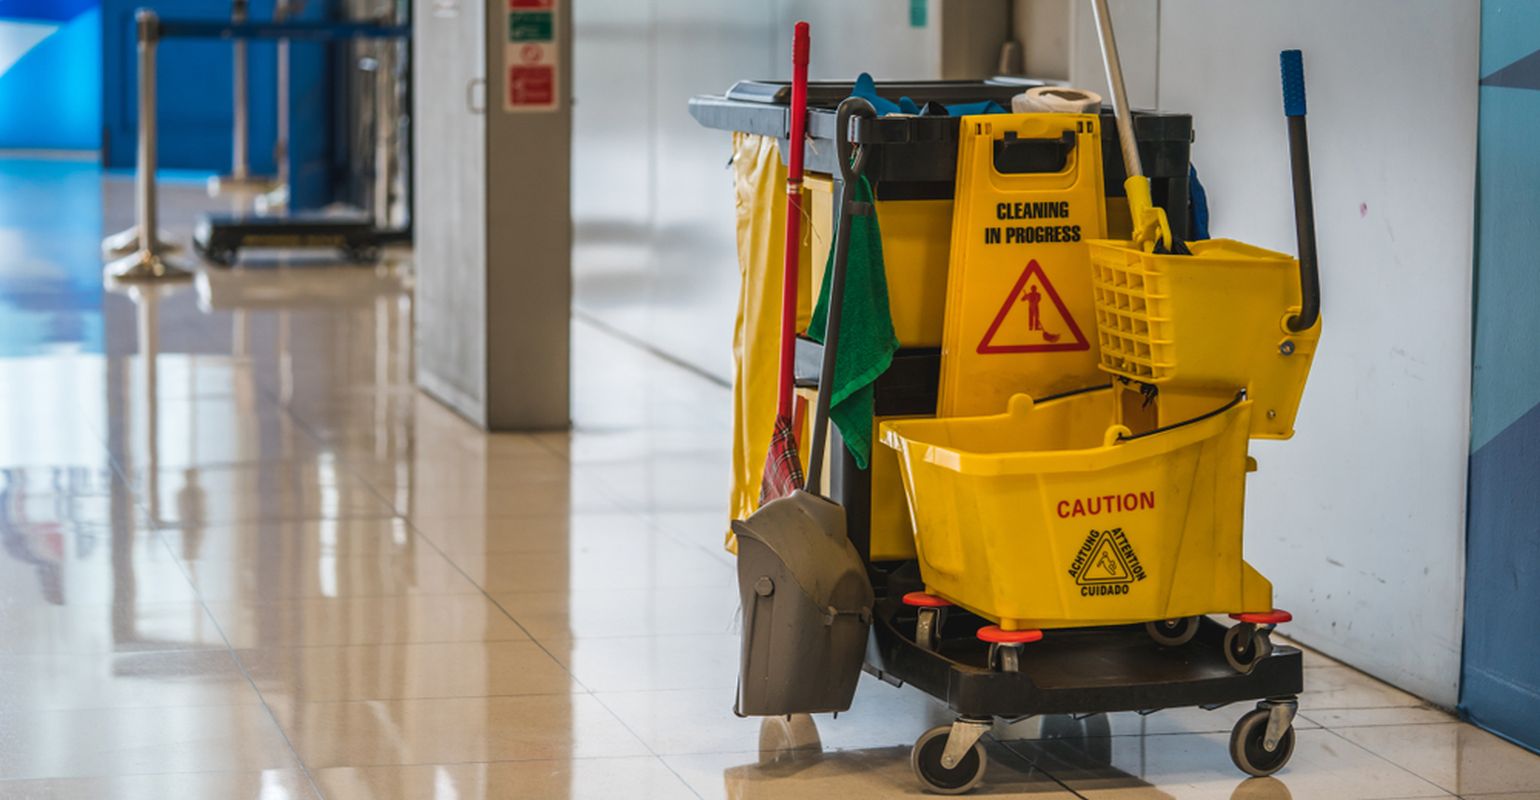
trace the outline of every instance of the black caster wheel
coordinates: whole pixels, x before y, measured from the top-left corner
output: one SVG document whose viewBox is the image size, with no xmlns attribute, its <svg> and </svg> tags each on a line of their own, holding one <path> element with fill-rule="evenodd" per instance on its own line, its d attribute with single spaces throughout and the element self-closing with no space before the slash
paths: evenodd
<svg viewBox="0 0 1540 800">
<path fill-rule="evenodd" d="M 916 634 L 916 644 L 922 649 L 933 652 L 939 650 L 940 630 L 944 621 L 943 616 L 944 609 L 939 608 L 920 608 L 917 613 Z"/>
<path fill-rule="evenodd" d="M 1005 672 L 1018 672 L 1020 668 L 1022 649 L 1026 644 L 1043 640 L 1043 631 L 1034 629 L 1004 631 L 997 625 L 988 625 L 976 630 L 976 638 L 989 644 L 988 659 L 990 667 Z"/>
<path fill-rule="evenodd" d="M 1149 622 L 1145 625 L 1148 635 L 1159 645 L 1167 647 L 1176 647 L 1184 645 L 1191 641 L 1198 631 L 1200 622 L 1199 618 L 1195 616 L 1174 619 Z"/>
<path fill-rule="evenodd" d="M 951 726 L 939 726 L 924 733 L 916 742 L 911 753 L 911 765 L 916 776 L 927 791 L 937 794 L 950 795 L 965 794 L 973 789 L 981 782 L 987 762 L 982 742 L 975 742 L 955 767 L 948 768 L 943 765 L 942 760 L 948 738 L 952 730 Z"/>
<path fill-rule="evenodd" d="M 996 644 L 991 646 L 991 651 L 989 655 L 989 663 L 1001 672 L 1015 673 L 1020 671 L 1021 645 Z"/>
<path fill-rule="evenodd" d="M 1266 733 L 1271 712 L 1266 708 L 1259 708 L 1245 714 L 1237 722 L 1232 731 L 1229 748 L 1233 763 L 1242 771 L 1252 776 L 1261 777 L 1272 775 L 1285 766 L 1292 754 L 1295 744 L 1295 732 L 1291 724 L 1270 752 L 1265 746 Z"/>
<path fill-rule="evenodd" d="M 1273 647 L 1269 636 L 1252 624 L 1244 623 L 1231 627 L 1226 633 L 1223 645 L 1225 657 L 1230 666 L 1242 674 L 1249 674 L 1255 666 L 1272 653 Z"/>
<path fill-rule="evenodd" d="M 235 263 L 237 256 L 235 249 L 221 249 L 219 250 L 210 250 L 203 253 L 204 257 L 209 261 L 220 266 L 231 266 Z"/>
<path fill-rule="evenodd" d="M 362 264 L 378 262 L 380 255 L 380 249 L 376 247 L 364 246 L 344 248 L 343 253 L 344 257 L 347 261 Z"/>
</svg>

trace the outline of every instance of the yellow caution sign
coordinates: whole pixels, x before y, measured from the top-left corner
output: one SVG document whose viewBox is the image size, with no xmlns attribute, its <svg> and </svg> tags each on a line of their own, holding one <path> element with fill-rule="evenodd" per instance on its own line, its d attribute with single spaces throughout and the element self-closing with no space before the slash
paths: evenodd
<svg viewBox="0 0 1540 800">
<path fill-rule="evenodd" d="M 1108 382 L 1099 368 L 1087 240 L 1105 237 L 1106 222 L 1098 116 L 1072 114 L 973 115 L 961 119 L 938 408 L 940 417 L 1001 413 L 1014 393 L 1040 397 Z"/>
</svg>

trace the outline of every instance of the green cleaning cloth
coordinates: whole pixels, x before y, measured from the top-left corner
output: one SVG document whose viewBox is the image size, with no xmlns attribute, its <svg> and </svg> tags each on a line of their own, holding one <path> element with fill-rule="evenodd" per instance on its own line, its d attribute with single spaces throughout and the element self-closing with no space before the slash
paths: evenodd
<svg viewBox="0 0 1540 800">
<path fill-rule="evenodd" d="M 834 390 L 830 397 L 831 417 L 859 468 L 867 469 L 872 449 L 875 381 L 888 368 L 899 345 L 892 323 L 879 226 L 875 213 L 873 190 L 863 176 L 855 188 L 854 201 L 869 210 L 865 215 L 851 215 L 848 232 L 849 242 L 840 330 L 835 363 Z M 809 337 L 822 343 L 826 327 L 835 248 L 831 246 L 818 299 L 808 330 Z"/>
</svg>

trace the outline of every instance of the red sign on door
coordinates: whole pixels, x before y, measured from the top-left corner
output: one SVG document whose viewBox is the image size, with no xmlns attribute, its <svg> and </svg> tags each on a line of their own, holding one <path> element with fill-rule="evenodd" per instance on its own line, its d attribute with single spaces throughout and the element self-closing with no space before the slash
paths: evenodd
<svg viewBox="0 0 1540 800">
<path fill-rule="evenodd" d="M 538 113 L 559 111 L 562 106 L 559 70 L 562 42 L 558 32 L 561 26 L 561 0 L 506 0 L 504 16 L 506 38 L 503 43 L 502 70 L 507 82 L 503 95 L 503 111 Z"/>
<path fill-rule="evenodd" d="M 508 86 L 509 90 L 509 105 L 513 107 L 528 106 L 552 106 L 555 102 L 555 69 L 554 65 L 540 64 L 542 65 L 509 66 Z"/>
</svg>

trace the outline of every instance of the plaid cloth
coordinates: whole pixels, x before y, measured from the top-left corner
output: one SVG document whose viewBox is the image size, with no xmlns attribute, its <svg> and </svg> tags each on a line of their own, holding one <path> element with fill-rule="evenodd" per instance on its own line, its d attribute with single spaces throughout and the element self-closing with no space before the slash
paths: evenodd
<svg viewBox="0 0 1540 800">
<path fill-rule="evenodd" d="M 804 477 L 797 446 L 793 421 L 784 415 L 777 417 L 774 432 L 767 455 L 759 502 L 761 507 L 773 500 L 789 495 L 804 486 Z"/>
</svg>

